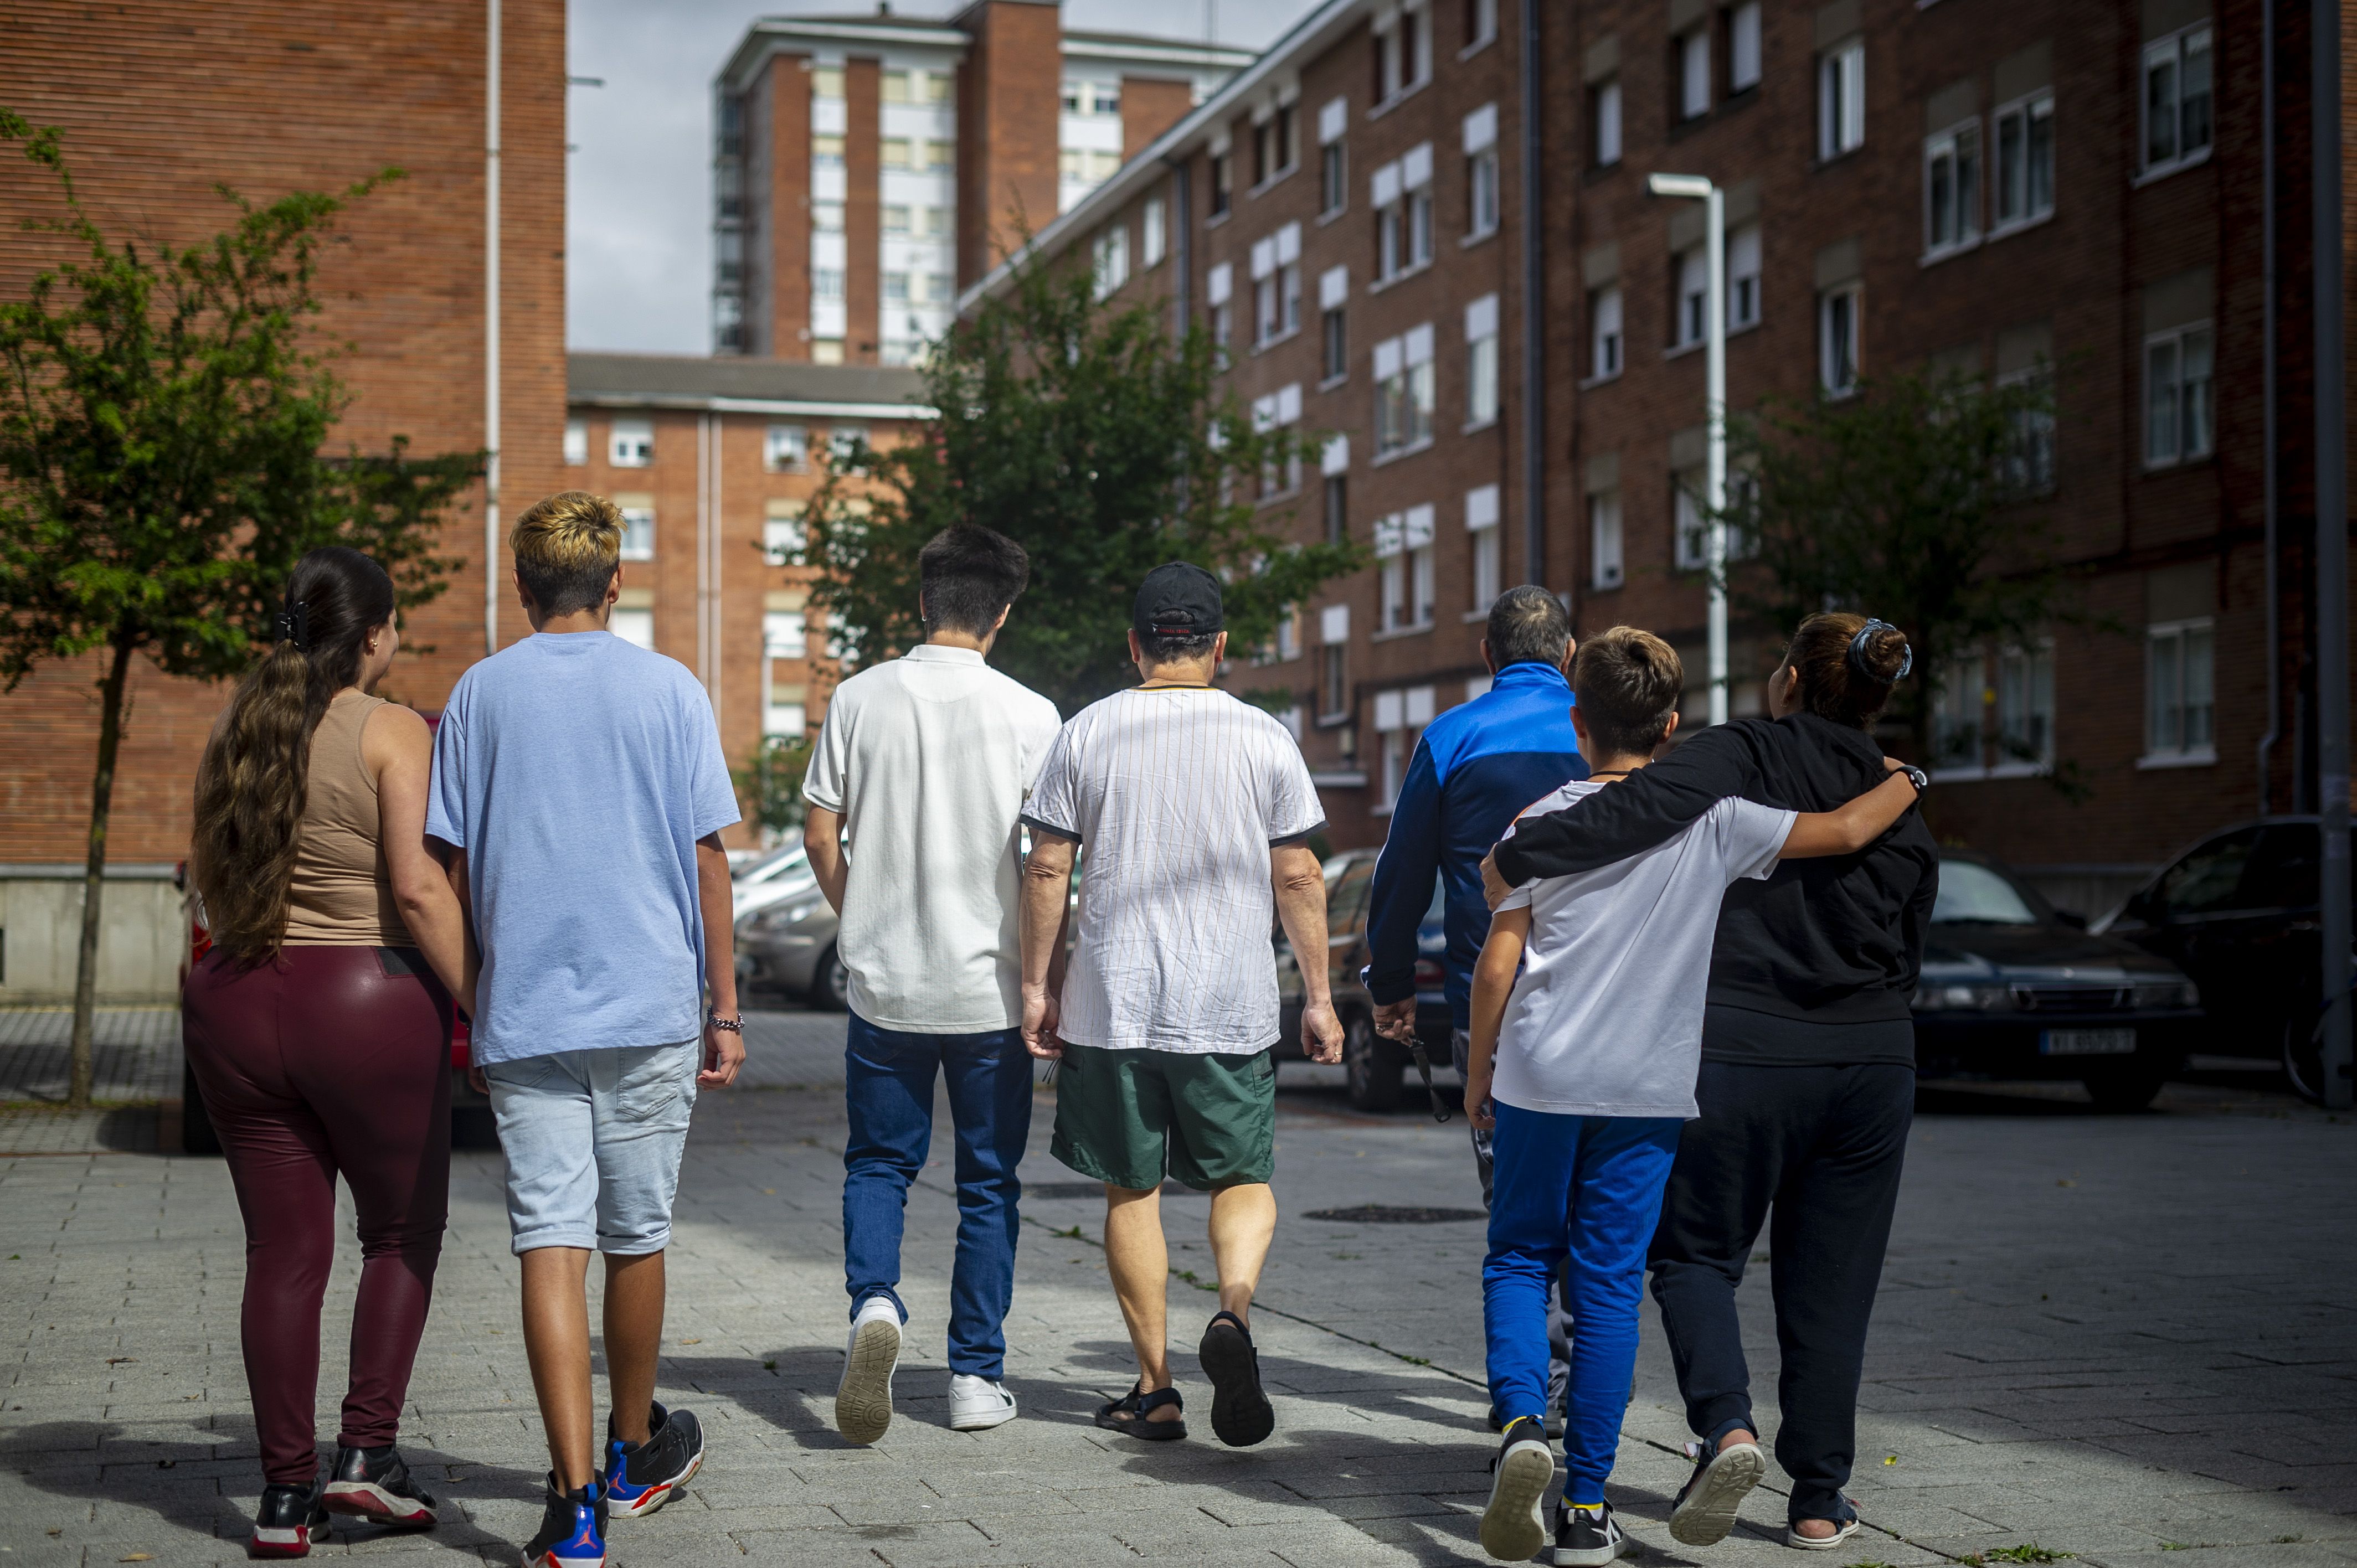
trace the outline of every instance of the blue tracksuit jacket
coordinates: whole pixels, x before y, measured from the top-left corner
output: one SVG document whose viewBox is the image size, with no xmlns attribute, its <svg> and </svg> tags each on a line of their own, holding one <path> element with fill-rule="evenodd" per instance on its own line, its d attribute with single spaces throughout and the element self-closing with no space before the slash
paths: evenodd
<svg viewBox="0 0 2357 1568">
<path fill-rule="evenodd" d="M 1436 873 L 1446 883 L 1446 991 L 1456 1028 L 1469 1027 L 1470 977 L 1490 925 L 1479 863 L 1523 810 L 1568 779 L 1587 778 L 1569 715 L 1574 698 L 1563 672 L 1544 663 L 1520 662 L 1505 666 L 1484 696 L 1438 714 L 1423 732 L 1399 795 L 1374 874 L 1366 931 L 1372 959 L 1363 978 L 1378 1005 L 1414 996 L 1418 928 L 1430 902 Z"/>
</svg>

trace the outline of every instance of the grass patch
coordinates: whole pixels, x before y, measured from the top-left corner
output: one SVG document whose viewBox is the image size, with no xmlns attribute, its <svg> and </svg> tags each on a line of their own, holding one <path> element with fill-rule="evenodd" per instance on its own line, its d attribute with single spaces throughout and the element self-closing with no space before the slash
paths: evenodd
<svg viewBox="0 0 2357 1568">
<path fill-rule="evenodd" d="M 2045 1548 L 2033 1541 L 2005 1548 L 1993 1549 L 1986 1552 L 1968 1554 L 1959 1561 L 1974 1564 L 2019 1563 L 2026 1564 L 2050 1564 L 2075 1558 L 2076 1554 L 2069 1552 Z"/>
</svg>

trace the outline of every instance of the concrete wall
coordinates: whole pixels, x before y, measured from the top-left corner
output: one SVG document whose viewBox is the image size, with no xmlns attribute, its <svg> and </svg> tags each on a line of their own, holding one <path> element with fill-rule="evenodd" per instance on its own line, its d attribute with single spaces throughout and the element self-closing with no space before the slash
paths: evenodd
<svg viewBox="0 0 2357 1568">
<path fill-rule="evenodd" d="M 179 965 L 188 943 L 182 898 L 167 866 L 127 865 L 110 868 L 102 896 L 98 1002 L 117 1004 L 170 1003 L 178 996 Z M 70 1003 L 76 983 L 83 887 L 79 867 L 0 866 L 0 1005 Z"/>
</svg>

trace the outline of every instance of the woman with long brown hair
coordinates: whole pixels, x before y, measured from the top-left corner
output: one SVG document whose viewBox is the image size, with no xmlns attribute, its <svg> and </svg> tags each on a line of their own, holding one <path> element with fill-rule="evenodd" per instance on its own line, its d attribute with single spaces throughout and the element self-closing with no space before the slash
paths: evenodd
<svg viewBox="0 0 2357 1568">
<path fill-rule="evenodd" d="M 292 572 L 271 650 L 242 678 L 211 736 L 199 768 L 191 865 L 214 945 L 184 986 L 184 1046 L 228 1160 L 249 1240 L 241 1336 L 266 1482 L 249 1549 L 254 1556 L 301 1557 L 326 1536 L 329 1510 L 413 1530 L 432 1527 L 436 1502 L 414 1483 L 393 1444 L 427 1308 L 447 1214 L 449 1123 L 447 1048 L 454 993 L 466 1000 L 470 981 L 463 911 L 423 834 L 431 766 L 431 733 L 417 714 L 373 695 L 401 645 L 392 581 L 376 562 L 347 547 L 309 552 Z M 353 1192 L 362 1255 L 338 1454 L 328 1475 L 319 1475 L 314 1424 L 321 1305 L 335 1249 L 335 1182 L 340 1173 Z"/>
<path fill-rule="evenodd" d="M 1791 1478 L 1785 1542 L 1803 1550 L 1832 1550 L 1859 1529 L 1855 1505 L 1843 1493 L 1854 1463 L 1856 1403 L 1867 1328 L 1886 1250 L 1913 1106 L 1914 1052 L 1910 1006 L 1937 886 L 1937 844 L 1912 811 L 1861 854 L 1786 863 L 1767 881 L 1738 883 L 1724 897 L 1712 950 L 1695 1119 L 1682 1133 L 1648 1262 L 1691 1428 L 1695 1470 L 1672 1509 L 1671 1534 L 1684 1544 L 1710 1544 L 1728 1533 L 1743 1498 L 1764 1474 L 1734 1296 L 1763 1224 L 1767 1228 L 1781 1359 L 1776 1457 Z M 1803 619 L 1768 684 L 1769 716 L 1706 728 L 1620 785 L 1520 828 L 1491 853 L 1492 869 L 1503 884 L 1598 868 L 1662 843 L 1727 796 L 1803 812 L 1833 809 L 1886 778 L 1887 761 L 1870 732 L 1913 659 L 1903 633 L 1881 620 L 1830 612 Z"/>
</svg>

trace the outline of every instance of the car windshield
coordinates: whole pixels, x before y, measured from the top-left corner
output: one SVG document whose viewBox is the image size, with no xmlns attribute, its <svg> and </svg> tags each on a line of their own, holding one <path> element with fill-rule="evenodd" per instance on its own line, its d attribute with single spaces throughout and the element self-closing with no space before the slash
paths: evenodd
<svg viewBox="0 0 2357 1568">
<path fill-rule="evenodd" d="M 1940 862 L 1938 890 L 1932 919 L 1933 924 L 1986 924 L 2035 926 L 2040 921 L 2020 892 L 2002 875 L 1975 862 L 1950 859 Z"/>
</svg>

